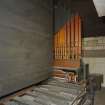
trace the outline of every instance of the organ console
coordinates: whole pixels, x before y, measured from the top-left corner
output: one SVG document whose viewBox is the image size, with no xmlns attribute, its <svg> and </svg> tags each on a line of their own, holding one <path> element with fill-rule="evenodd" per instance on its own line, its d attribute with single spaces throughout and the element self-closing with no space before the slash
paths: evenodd
<svg viewBox="0 0 105 105">
<path fill-rule="evenodd" d="M 81 19 L 79 15 L 77 13 L 76 15 L 71 17 L 70 20 L 68 20 L 66 24 L 54 35 L 54 41 L 53 56 L 54 54 L 53 61 L 53 66 L 56 67 L 72 68 L 79 68 L 80 66 L 81 50 Z"/>
</svg>

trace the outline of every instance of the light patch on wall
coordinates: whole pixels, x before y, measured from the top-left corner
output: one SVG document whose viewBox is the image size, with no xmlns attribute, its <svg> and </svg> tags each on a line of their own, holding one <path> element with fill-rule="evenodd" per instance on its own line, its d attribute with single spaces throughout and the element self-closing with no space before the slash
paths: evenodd
<svg viewBox="0 0 105 105">
<path fill-rule="evenodd" d="M 105 0 L 93 0 L 95 7 L 97 11 L 99 17 L 105 16 Z"/>
<path fill-rule="evenodd" d="M 96 58 L 90 57 L 86 58 L 84 57 L 83 59 L 84 63 L 89 64 L 89 71 L 90 73 L 101 74 L 103 75 L 103 82 L 102 86 L 105 87 L 105 57 L 101 58 Z"/>
<path fill-rule="evenodd" d="M 93 37 L 89 38 L 84 38 L 82 41 L 83 46 L 82 44 L 83 47 L 83 50 L 105 50 L 105 37 Z"/>
</svg>

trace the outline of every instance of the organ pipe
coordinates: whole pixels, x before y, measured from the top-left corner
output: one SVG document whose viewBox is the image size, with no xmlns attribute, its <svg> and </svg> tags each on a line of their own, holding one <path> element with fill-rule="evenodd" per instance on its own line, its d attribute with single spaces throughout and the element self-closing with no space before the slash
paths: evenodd
<svg viewBox="0 0 105 105">
<path fill-rule="evenodd" d="M 81 50 L 81 19 L 79 15 L 77 14 L 73 16 L 72 15 L 71 19 L 68 20 L 64 25 L 54 36 L 54 49 L 53 56 L 54 54 L 53 62 L 53 66 L 70 67 L 78 67 L 80 66 Z"/>
</svg>

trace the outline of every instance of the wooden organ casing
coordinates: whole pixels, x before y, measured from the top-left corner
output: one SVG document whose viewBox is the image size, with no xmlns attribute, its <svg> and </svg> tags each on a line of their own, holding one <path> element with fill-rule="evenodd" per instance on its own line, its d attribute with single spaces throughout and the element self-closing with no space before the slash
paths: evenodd
<svg viewBox="0 0 105 105">
<path fill-rule="evenodd" d="M 53 54 L 53 66 L 55 67 L 74 68 L 78 68 L 80 67 L 81 51 L 81 19 L 79 15 L 78 14 L 76 15 L 71 17 L 71 19 L 67 21 L 67 23 L 54 35 L 54 39 Z"/>
</svg>

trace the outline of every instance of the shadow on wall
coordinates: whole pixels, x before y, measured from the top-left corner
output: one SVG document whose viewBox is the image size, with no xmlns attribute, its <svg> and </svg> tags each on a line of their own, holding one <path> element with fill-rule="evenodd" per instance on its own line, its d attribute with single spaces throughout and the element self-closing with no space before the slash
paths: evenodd
<svg viewBox="0 0 105 105">
<path fill-rule="evenodd" d="M 67 10 L 62 7 L 56 8 L 55 11 L 55 29 L 56 31 L 64 25 L 66 19 L 67 20 L 72 14 L 76 13 L 80 13 L 80 15 L 82 18 L 82 33 L 83 37 L 89 37 L 96 36 L 94 37 L 101 35 L 101 36 L 105 36 L 105 23 L 104 23 L 102 18 L 99 18 L 94 5 L 92 0 L 72 0 L 72 2 L 68 4 L 69 9 Z"/>
</svg>

